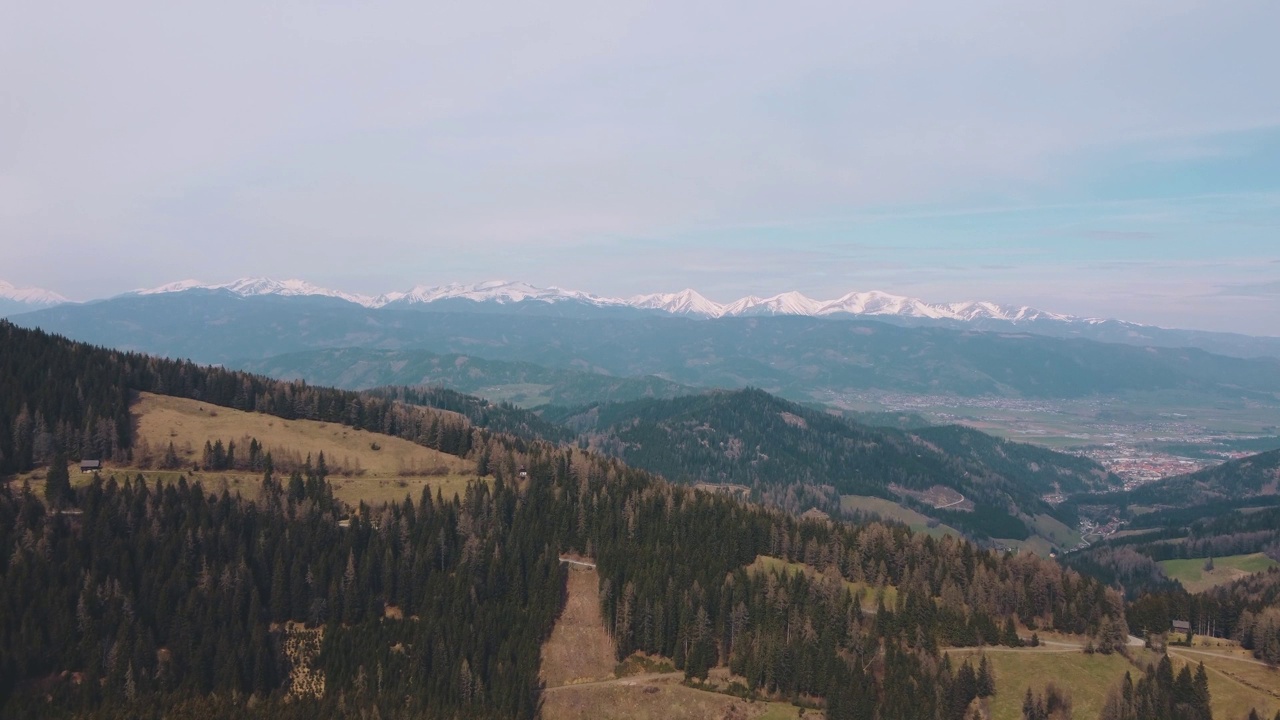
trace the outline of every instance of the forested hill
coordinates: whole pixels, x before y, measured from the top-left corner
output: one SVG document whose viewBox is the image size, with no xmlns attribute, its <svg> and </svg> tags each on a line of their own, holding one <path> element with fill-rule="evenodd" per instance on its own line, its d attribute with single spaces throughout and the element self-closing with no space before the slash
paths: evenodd
<svg viewBox="0 0 1280 720">
<path fill-rule="evenodd" d="M 939 647 L 1017 642 L 1013 624 L 1095 635 L 1104 649 L 1124 641 L 1120 596 L 1046 559 L 986 552 L 949 536 L 939 541 L 896 526 L 809 522 L 716 494 L 673 486 L 610 458 L 509 435 L 470 432 L 460 415 L 396 404 L 385 398 L 272 382 L 238 373 L 102 350 L 6 326 L 0 339 L 6 438 L 28 417 L 44 434 L 19 435 L 5 456 L 17 468 L 35 461 L 37 448 L 52 444 L 54 454 L 94 445 L 103 426 L 115 453 L 131 451 L 125 404 L 132 389 L 162 391 L 294 417 L 300 413 L 389 431 L 474 458 L 488 451 L 519 459 L 527 478 L 504 462 L 454 500 L 430 493 L 379 507 L 347 508 L 335 500 L 322 465 L 305 465 L 286 479 L 274 477 L 269 465 L 256 498 L 206 487 L 191 475 L 149 482 L 140 477 L 96 477 L 51 504 L 6 481 L 0 489 L 0 717 L 534 718 L 540 706 L 539 651 L 563 602 L 564 574 L 559 553 L 582 553 L 598 559 L 604 619 L 622 656 L 635 650 L 667 657 L 690 677 L 705 677 L 710 666 L 729 665 L 754 691 L 786 698 L 821 698 L 830 720 L 922 717 L 963 720 L 981 689 L 973 665 L 944 659 Z M 821 576 L 747 571 L 761 554 L 812 566 Z M 868 616 L 853 588 L 892 586 L 897 599 Z"/>
<path fill-rule="evenodd" d="M 600 404 L 577 409 L 546 409 L 543 416 L 582 433 L 589 447 L 681 482 L 729 483 L 745 485 L 789 509 L 804 510 L 806 505 L 833 511 L 834 495 L 854 494 L 898 498 L 889 486 L 921 491 L 940 484 L 995 512 L 1017 511 L 1029 514 L 1052 512 L 1039 497 L 1061 486 L 1078 489 L 1102 487 L 1116 480 L 1092 461 L 993 438 L 965 428 L 951 427 L 908 432 L 891 428 L 866 426 L 782 400 L 759 390 L 717 392 L 673 399 Z"/>
<path fill-rule="evenodd" d="M 0 475 L 25 470 L 50 460 L 57 449 L 72 458 L 124 459 L 132 446 L 132 428 L 128 410 L 131 392 L 144 391 L 195 399 L 241 410 L 262 412 L 288 419 L 302 418 L 340 423 L 405 438 L 451 454 L 466 455 L 475 441 L 471 426 L 528 438 L 567 439 L 566 433 L 528 412 L 505 404 L 496 404 L 444 389 L 388 390 L 375 394 L 336 390 L 295 382 L 285 382 L 235 371 L 91 346 L 0 321 L 0 470 Z M 439 412 L 404 403 L 440 407 Z"/>
</svg>

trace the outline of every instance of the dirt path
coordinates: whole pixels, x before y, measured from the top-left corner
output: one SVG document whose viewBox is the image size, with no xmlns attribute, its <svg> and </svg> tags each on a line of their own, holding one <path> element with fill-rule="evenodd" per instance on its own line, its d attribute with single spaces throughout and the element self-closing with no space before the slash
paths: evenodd
<svg viewBox="0 0 1280 720">
<path fill-rule="evenodd" d="M 630 686 L 647 684 L 654 681 L 667 680 L 684 680 L 684 672 L 672 672 L 670 673 L 653 673 L 636 675 L 619 678 L 595 680 L 584 682 L 577 682 L 570 684 L 546 688 L 543 693 L 549 693 L 586 687 L 613 685 L 621 685 Z"/>
<path fill-rule="evenodd" d="M 1044 643 L 1039 647 L 984 646 L 969 648 L 954 648 L 955 652 L 967 650 L 980 651 L 984 653 L 993 652 L 1030 653 L 1037 654 L 1047 654 L 1080 652 L 1083 647 L 1060 643 L 1053 643 L 1056 647 L 1045 647 L 1052 643 Z"/>
<path fill-rule="evenodd" d="M 951 507 L 965 502 L 966 498 L 961 494 L 957 492 L 960 496 L 959 500 L 943 505 L 935 506 L 934 510 L 935 509 L 943 509 Z"/>
<path fill-rule="evenodd" d="M 1222 659 L 1231 660 L 1247 663 L 1269 668 L 1274 667 L 1264 662 L 1255 659 L 1229 655 L 1205 651 L 1179 647 L 1171 648 L 1166 649 L 1168 654 L 1177 656 L 1183 653 L 1190 653 Z M 1190 657 L 1182 659 L 1190 661 Z"/>
</svg>

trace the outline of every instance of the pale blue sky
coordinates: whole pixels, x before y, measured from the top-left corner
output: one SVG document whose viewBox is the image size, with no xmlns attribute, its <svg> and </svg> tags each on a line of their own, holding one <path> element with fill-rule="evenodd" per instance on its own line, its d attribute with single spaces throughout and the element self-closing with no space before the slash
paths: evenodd
<svg viewBox="0 0 1280 720">
<path fill-rule="evenodd" d="M 358 293 L 501 277 L 617 295 L 694 287 L 716 300 L 797 289 L 819 299 L 870 288 L 942 300 L 985 299 L 1169 325 L 1280 334 L 1280 94 L 1274 90 L 1280 3 L 1187 1 L 1028 3 L 1022 0 L 897 3 L 583 3 L 257 2 L 237 0 L 194 7 L 123 0 L 117 3 L 14 3 L 0 19 L 0 278 L 84 299 L 191 276 L 219 282 L 247 275 L 291 276 Z"/>
</svg>

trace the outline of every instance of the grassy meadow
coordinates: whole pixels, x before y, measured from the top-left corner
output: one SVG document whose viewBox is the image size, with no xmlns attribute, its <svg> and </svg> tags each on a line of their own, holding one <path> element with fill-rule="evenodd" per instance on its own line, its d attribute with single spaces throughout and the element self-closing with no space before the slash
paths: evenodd
<svg viewBox="0 0 1280 720">
<path fill-rule="evenodd" d="M 1188 592 L 1198 593 L 1218 585 L 1228 583 L 1253 573 L 1264 571 L 1280 564 L 1260 552 L 1240 555 L 1213 558 L 1214 569 L 1205 571 L 1206 558 L 1181 559 L 1161 561 L 1158 563 L 1165 575 L 1180 582 Z"/>
<path fill-rule="evenodd" d="M 936 538 L 949 534 L 958 537 L 963 537 L 960 532 L 944 524 L 931 527 L 929 518 L 914 510 L 888 499 L 868 496 L 844 495 L 841 499 L 841 510 L 848 512 L 856 511 L 874 513 L 885 519 L 903 523 L 909 526 L 913 531 L 926 533 Z"/>
<path fill-rule="evenodd" d="M 235 441 L 238 452 L 247 452 L 250 438 L 255 438 L 276 458 L 315 458 L 324 451 L 335 496 L 353 505 L 362 501 L 372 505 L 401 501 L 407 496 L 417 499 L 426 486 L 448 498 L 465 491 L 467 483 L 477 480 L 472 462 L 397 438 L 336 424 L 305 420 L 286 420 L 265 414 L 246 412 L 197 401 L 141 392 L 131 408 L 136 431 L 135 460 L 140 458 L 145 443 L 157 463 L 171 442 L 186 470 L 160 470 L 107 464 L 103 476 L 132 477 L 141 474 L 149 481 L 176 481 L 182 474 L 201 482 L 209 489 L 219 491 L 223 488 L 252 497 L 260 491 L 261 474 L 247 471 L 191 471 L 192 466 L 199 465 L 205 441 Z M 44 468 L 17 478 L 16 483 L 29 482 L 37 493 L 43 492 Z M 80 473 L 77 464 L 70 467 L 73 484 L 88 483 L 92 476 Z"/>
</svg>

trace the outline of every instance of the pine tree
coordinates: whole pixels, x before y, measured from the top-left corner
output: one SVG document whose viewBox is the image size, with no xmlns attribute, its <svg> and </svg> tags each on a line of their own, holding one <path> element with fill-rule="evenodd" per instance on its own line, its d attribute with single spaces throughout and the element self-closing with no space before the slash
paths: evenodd
<svg viewBox="0 0 1280 720">
<path fill-rule="evenodd" d="M 977 677 L 977 696 L 981 698 L 986 698 L 995 694 L 995 681 L 988 658 L 984 655 L 980 662 Z"/>
<path fill-rule="evenodd" d="M 66 456 L 59 450 L 55 455 L 46 475 L 45 498 L 52 506 L 60 506 L 70 501 L 72 497 L 72 492 Z"/>
<path fill-rule="evenodd" d="M 1001 638 L 1001 644 L 1012 647 L 1017 647 L 1021 646 L 1021 641 L 1017 633 L 1013 618 L 1009 616 L 1006 620 Z"/>
</svg>

